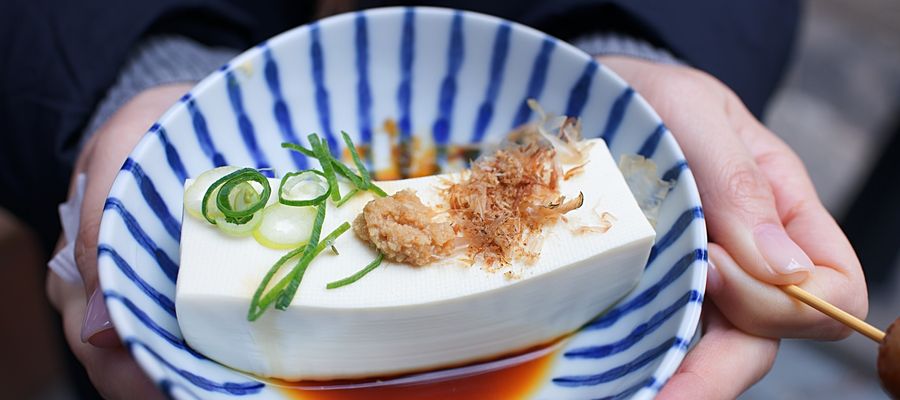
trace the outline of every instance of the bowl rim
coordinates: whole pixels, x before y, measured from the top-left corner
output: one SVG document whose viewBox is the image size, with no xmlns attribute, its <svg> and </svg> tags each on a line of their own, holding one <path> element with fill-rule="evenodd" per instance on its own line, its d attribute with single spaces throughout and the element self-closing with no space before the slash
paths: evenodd
<svg viewBox="0 0 900 400">
<path fill-rule="evenodd" d="M 211 88 L 224 83 L 225 75 L 221 73 L 262 57 L 264 49 L 269 45 L 274 49 L 309 33 L 312 26 L 317 25 L 322 29 L 351 22 L 356 15 L 363 14 L 369 19 L 386 16 L 392 17 L 413 9 L 416 14 L 450 18 L 459 12 L 470 21 L 493 24 L 506 23 L 514 30 L 538 40 L 552 39 L 559 50 L 584 61 L 598 63 L 598 72 L 606 79 L 610 79 L 623 90 L 630 87 L 619 75 L 570 43 L 523 24 L 483 13 L 450 8 L 426 6 L 389 6 L 352 11 L 327 17 L 290 28 L 245 50 L 203 78 L 161 115 L 129 153 L 129 159 L 139 161 L 156 145 L 160 127 L 164 127 L 180 114 L 186 112 L 188 100 L 204 96 Z M 676 337 L 689 339 L 690 343 L 667 349 L 658 366 L 650 372 L 650 376 L 663 378 L 661 382 L 655 382 L 632 394 L 632 398 L 652 398 L 674 374 L 699 334 L 701 307 L 685 307 L 685 313 L 678 325 Z M 705 295 L 707 268 L 707 232 L 705 223 L 692 224 L 685 232 L 690 234 L 693 247 L 702 251 L 698 266 L 691 268 L 691 289 L 700 293 L 701 302 Z M 130 353 L 146 375 L 157 383 L 167 372 L 159 372 L 164 364 L 158 360 L 145 357 L 138 357 L 134 348 L 129 348 Z M 109 308 L 112 322 L 120 339 L 140 331 L 134 327 L 133 318 Z M 98 275 L 100 287 L 103 291 L 115 287 L 114 267 L 108 259 L 98 254 Z M 701 201 L 694 177 L 689 167 L 685 166 L 678 180 L 678 184 L 688 184 L 692 188 L 687 192 L 689 202 L 700 207 Z M 98 244 L 119 242 L 110 223 L 104 223 L 105 213 L 104 209 L 98 236 Z M 639 93 L 635 92 L 633 100 L 643 113 L 658 123 L 663 123 L 660 117 Z M 106 198 L 132 189 L 126 187 L 126 179 L 120 179 L 127 171 L 120 169 Z M 669 150 L 682 160 L 686 158 L 671 133 L 666 128 L 662 142 L 668 143 Z M 104 296 L 108 308 L 109 299 Z"/>
</svg>

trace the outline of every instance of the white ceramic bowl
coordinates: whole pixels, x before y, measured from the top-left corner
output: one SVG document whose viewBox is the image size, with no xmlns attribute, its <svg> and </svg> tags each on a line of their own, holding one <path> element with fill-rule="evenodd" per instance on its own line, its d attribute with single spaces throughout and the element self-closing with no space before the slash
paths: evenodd
<svg viewBox="0 0 900 400">
<path fill-rule="evenodd" d="M 316 132 L 335 139 L 341 130 L 349 132 L 357 144 L 371 144 L 376 168 L 385 160 L 384 120 L 396 120 L 401 141 L 414 137 L 442 148 L 449 145 L 498 140 L 512 128 L 535 117 L 524 102 L 535 97 L 548 112 L 582 117 L 585 137 L 604 136 L 614 156 L 638 152 L 657 163 L 661 177 L 676 183 L 662 206 L 657 228 L 657 242 L 638 288 L 614 308 L 573 336 L 556 355 L 533 397 L 542 399 L 643 398 L 653 397 L 680 364 L 697 328 L 705 284 L 707 239 L 696 184 L 674 139 L 647 103 L 613 73 L 573 47 L 527 27 L 485 15 L 437 8 L 386 8 L 336 16 L 286 32 L 242 54 L 198 84 L 156 123 L 129 156 L 109 194 L 100 230 L 99 273 L 110 314 L 120 336 L 148 375 L 166 392 L 176 398 L 229 398 L 276 399 L 288 396 L 281 389 L 254 380 L 207 359 L 188 348 L 181 339 L 174 308 L 184 179 L 221 164 L 274 168 L 275 176 L 304 167 L 308 161 L 280 148 L 281 141 L 305 142 L 306 133 Z"/>
</svg>

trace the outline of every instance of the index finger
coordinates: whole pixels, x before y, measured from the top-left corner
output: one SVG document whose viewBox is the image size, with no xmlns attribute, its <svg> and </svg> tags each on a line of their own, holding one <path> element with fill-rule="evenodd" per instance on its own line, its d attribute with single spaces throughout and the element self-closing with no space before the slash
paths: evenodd
<svg viewBox="0 0 900 400">
<path fill-rule="evenodd" d="M 770 182 L 778 214 L 788 234 L 807 254 L 816 266 L 834 269 L 847 279 L 842 282 L 817 280 L 814 276 L 802 285 L 856 316 L 864 316 L 867 310 L 866 287 L 860 264 L 851 245 L 833 218 L 821 203 L 802 161 L 784 142 L 749 114 L 738 101 L 732 100 L 734 112 L 729 114 L 736 131 L 754 158 L 761 171 Z"/>
</svg>

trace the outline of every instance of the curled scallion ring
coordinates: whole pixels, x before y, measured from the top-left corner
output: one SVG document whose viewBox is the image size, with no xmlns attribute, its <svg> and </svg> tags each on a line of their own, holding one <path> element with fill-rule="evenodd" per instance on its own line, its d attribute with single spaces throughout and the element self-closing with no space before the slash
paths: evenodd
<svg viewBox="0 0 900 400">
<path fill-rule="evenodd" d="M 271 189 L 268 179 L 257 170 L 250 168 L 244 168 L 228 174 L 217 180 L 207 189 L 201 204 L 201 215 L 209 222 L 215 225 L 216 221 L 209 213 L 209 198 L 215 194 L 215 204 L 224 216 L 226 221 L 236 224 L 243 224 L 249 222 L 254 214 L 265 206 L 271 193 Z M 252 185 L 242 185 L 242 183 L 256 182 L 262 186 L 262 193 L 257 193 L 258 197 L 246 202 L 245 207 L 235 210 L 231 203 L 232 198 L 231 194 L 235 189 L 244 190 L 248 187 L 255 192 Z"/>
<path fill-rule="evenodd" d="M 321 171 L 309 169 L 302 171 L 289 173 L 284 175 L 281 181 L 278 194 L 280 203 L 289 206 L 315 206 L 325 201 L 331 193 L 332 187 L 327 180 L 326 175 Z M 309 198 L 296 198 L 304 194 Z"/>
</svg>

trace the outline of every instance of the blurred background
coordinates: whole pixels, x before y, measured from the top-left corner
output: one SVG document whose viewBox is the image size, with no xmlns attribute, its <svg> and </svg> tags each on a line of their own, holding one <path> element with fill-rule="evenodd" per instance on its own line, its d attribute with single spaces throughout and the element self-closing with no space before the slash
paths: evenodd
<svg viewBox="0 0 900 400">
<path fill-rule="evenodd" d="M 839 220 L 856 248 L 866 272 L 870 305 L 868 323 L 884 329 L 900 315 L 900 263 L 900 113 L 900 2 L 893 0 L 817 0 L 805 2 L 805 14 L 801 24 L 793 63 L 780 91 L 770 105 L 765 122 L 797 152 L 805 163 L 821 198 L 834 216 Z M 856 333 L 840 342 L 783 341 L 774 367 L 768 375 L 740 399 L 748 400 L 809 398 L 814 399 L 888 399 L 880 388 L 875 367 L 877 346 L 870 340 Z"/>
<path fill-rule="evenodd" d="M 794 62 L 780 92 L 771 105 L 765 122 L 797 151 L 806 164 L 823 201 L 848 232 L 866 268 L 870 300 L 869 323 L 884 328 L 900 314 L 900 274 L 896 273 L 900 243 L 900 70 L 900 3 L 895 0 L 808 0 L 800 28 Z M 60 331 L 58 316 L 51 310 L 44 297 L 42 259 L 35 237 L 10 214 L 0 210 L 0 277 L 0 282 L 10 282 L 3 294 L 4 305 L 0 314 L 7 328 L 0 330 L 0 343 L 5 343 L 0 371 L 5 399 L 73 399 L 73 384 L 66 377 L 60 338 L 53 336 Z M 887 399 L 878 383 L 875 367 L 877 345 L 857 334 L 839 342 L 784 341 L 773 369 L 762 381 L 740 398 L 749 400 L 810 398 L 821 399 Z"/>
</svg>

